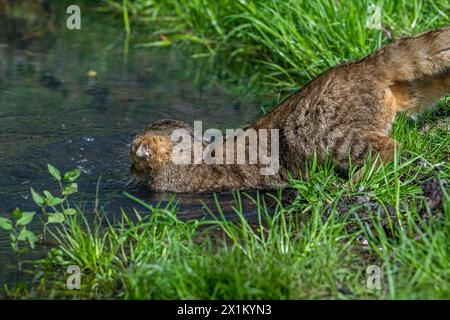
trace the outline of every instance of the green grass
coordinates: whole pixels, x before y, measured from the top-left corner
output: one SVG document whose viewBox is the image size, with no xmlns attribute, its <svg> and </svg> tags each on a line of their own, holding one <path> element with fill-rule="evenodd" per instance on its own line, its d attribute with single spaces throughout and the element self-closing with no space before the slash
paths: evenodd
<svg viewBox="0 0 450 320">
<path fill-rule="evenodd" d="M 349 60 L 361 58 L 387 42 L 390 37 L 399 37 L 450 24 L 450 4 L 447 0 L 425 1 L 418 0 L 410 1 L 345 1 L 323 0 L 318 1 L 296 0 L 245 1 L 231 0 L 136 0 L 127 2 L 133 26 L 145 24 L 149 30 L 151 41 L 142 44 L 149 46 L 162 46 L 183 42 L 199 44 L 205 48 L 194 51 L 194 57 L 203 57 L 218 58 L 224 64 L 231 66 L 235 78 L 252 75 L 261 82 L 278 90 L 294 89 L 330 67 Z M 366 28 L 369 4 L 377 4 L 381 9 L 382 30 Z M 105 0 L 108 8 L 121 12 L 120 1 Z"/>
<path fill-rule="evenodd" d="M 121 221 L 109 221 L 103 216 L 82 213 L 66 216 L 64 222 L 49 229 L 57 243 L 46 258 L 34 266 L 42 273 L 38 284 L 23 291 L 8 290 L 8 296 L 106 298 L 135 299 L 352 299 L 411 299 L 450 298 L 450 263 L 449 259 L 450 205 L 448 188 L 450 141 L 448 130 L 437 125 L 443 117 L 430 112 L 413 121 L 401 115 L 397 118 L 392 135 L 403 145 L 393 163 L 375 170 L 368 160 L 365 164 L 365 177 L 358 183 L 339 177 L 330 163 L 319 165 L 312 160 L 306 181 L 293 180 L 291 200 L 282 195 L 253 197 L 258 212 L 252 221 L 245 217 L 242 202 L 246 194 L 236 194 L 233 219 L 225 219 L 219 200 L 215 208 L 208 208 L 210 217 L 182 222 L 177 216 L 178 205 L 174 200 L 166 205 L 150 205 L 140 202 L 135 206 L 146 209 L 146 214 L 120 211 Z M 255 83 L 265 85 L 272 98 L 303 83 L 337 63 L 361 57 L 387 41 L 387 32 L 365 28 L 368 1 L 211 1 L 201 0 L 129 1 L 124 20 L 131 33 L 136 26 L 148 26 L 150 41 L 144 44 L 148 47 L 187 43 L 195 58 L 205 58 L 231 65 L 226 76 L 234 81 L 253 78 Z M 450 3 L 438 1 L 381 1 L 383 25 L 397 36 L 449 24 Z M 78 265 L 82 271 L 82 290 L 69 291 L 65 287 L 67 265 Z M 367 267 L 373 265 L 382 269 L 381 289 L 368 289 Z M 436 180 L 434 193 L 442 197 L 440 205 L 429 207 L 432 199 L 425 185 L 432 179 Z M 105 1 L 108 8 L 122 14 L 123 1 Z M 449 96 L 440 101 L 439 109 L 449 115 Z M 422 126 L 431 124 L 431 128 L 425 131 Z"/>
<path fill-rule="evenodd" d="M 43 272 L 38 284 L 29 291 L 18 292 L 26 297 L 50 297 L 144 299 L 382 299 L 449 299 L 450 285 L 450 263 L 448 257 L 450 229 L 450 198 L 448 193 L 449 165 L 448 158 L 450 137 L 447 130 L 434 126 L 423 134 L 420 130 L 424 122 L 437 124 L 435 115 L 428 113 L 415 122 L 400 116 L 394 128 L 394 137 L 404 145 L 393 164 L 371 171 L 370 160 L 365 163 L 366 174 L 359 184 L 337 176 L 331 164 L 318 165 L 314 160 L 308 170 L 308 180 L 292 180 L 293 192 L 289 201 L 281 194 L 248 196 L 237 192 L 232 219 L 226 219 L 218 199 L 216 207 L 208 208 L 209 216 L 202 219 L 182 221 L 177 217 L 177 203 L 173 200 L 165 205 L 151 205 L 135 198 L 139 212 L 122 212 L 120 221 L 110 221 L 100 213 L 68 215 L 61 224 L 53 224 L 48 230 L 57 243 L 46 258 L 34 267 Z M 442 204 L 432 209 L 426 203 L 430 199 L 420 186 L 431 178 L 437 179 L 442 195 Z M 65 287 L 67 265 L 78 265 L 82 271 L 82 289 L 69 291 Z M 380 289 L 367 288 L 368 266 L 378 266 L 383 272 Z M 246 218 L 242 203 L 244 198 L 253 202 L 257 210 L 253 219 Z M 449 105 L 442 105 L 442 110 L 448 112 Z M 10 290 L 9 295 L 14 296 L 19 293 Z"/>
</svg>

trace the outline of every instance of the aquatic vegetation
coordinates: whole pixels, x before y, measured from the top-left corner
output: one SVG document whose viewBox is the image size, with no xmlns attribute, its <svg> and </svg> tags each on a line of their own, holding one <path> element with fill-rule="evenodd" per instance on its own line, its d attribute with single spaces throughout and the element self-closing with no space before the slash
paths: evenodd
<svg viewBox="0 0 450 320">
<path fill-rule="evenodd" d="M 57 181 L 60 188 L 61 196 L 59 197 L 53 195 L 47 190 L 43 191 L 43 197 L 31 187 L 31 194 L 34 202 L 42 211 L 43 215 L 47 217 L 47 221 L 46 224 L 61 223 L 65 221 L 64 215 L 72 215 L 76 214 L 77 210 L 71 207 L 68 198 L 71 195 L 77 192 L 78 188 L 76 181 L 79 177 L 81 173 L 79 169 L 75 169 L 67 172 L 62 177 L 59 170 L 52 165 L 48 163 L 48 170 L 52 177 Z"/>
<path fill-rule="evenodd" d="M 19 272 L 21 271 L 22 265 L 20 258 L 20 254 L 22 250 L 20 243 L 24 242 L 28 242 L 29 245 L 33 250 L 38 237 L 30 230 L 26 226 L 31 223 L 35 215 L 35 212 L 23 212 L 17 208 L 12 212 L 12 219 L 0 217 L 0 230 L 9 233 L 10 242 L 11 248 L 16 254 L 17 260 L 17 267 Z"/>
<path fill-rule="evenodd" d="M 77 186 L 76 181 L 80 175 L 80 170 L 76 169 L 66 172 L 63 177 L 58 169 L 48 163 L 48 170 L 50 174 L 59 184 L 61 191 L 61 197 L 57 197 L 53 195 L 45 189 L 42 196 L 31 187 L 31 196 L 36 205 L 41 209 L 43 216 L 47 218 L 43 228 L 43 239 L 46 235 L 47 225 L 56 223 L 60 224 L 66 222 L 66 216 L 77 214 L 77 209 L 71 207 L 68 197 L 77 192 Z M 17 254 L 17 262 L 19 273 L 21 269 L 20 253 L 21 251 L 20 242 L 28 242 L 31 249 L 35 249 L 35 245 L 39 238 L 32 230 L 27 229 L 27 225 L 31 223 L 36 213 L 34 212 L 23 212 L 17 207 L 12 213 L 12 219 L 0 217 L 0 229 L 9 233 L 11 246 L 12 250 Z"/>
</svg>

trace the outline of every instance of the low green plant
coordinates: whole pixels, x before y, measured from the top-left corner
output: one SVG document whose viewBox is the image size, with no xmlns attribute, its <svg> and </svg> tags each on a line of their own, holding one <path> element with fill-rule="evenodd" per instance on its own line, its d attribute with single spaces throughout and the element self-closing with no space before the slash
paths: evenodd
<svg viewBox="0 0 450 320">
<path fill-rule="evenodd" d="M 308 179 L 290 181 L 296 196 L 290 201 L 283 200 L 283 193 L 250 196 L 245 193 L 235 193 L 235 201 L 230 210 L 225 211 L 217 195 L 215 207 L 205 206 L 206 217 L 182 221 L 178 215 L 179 204 L 173 197 L 165 204 L 150 204 L 131 195 L 125 195 L 135 201 L 137 207 L 132 215 L 121 210 L 119 216 L 113 222 L 98 213 L 93 217 L 78 208 L 76 214 L 64 214 L 62 209 L 73 208 L 68 199 L 73 193 L 61 195 L 62 203 L 43 192 L 38 203 L 47 213 L 57 208 L 63 215 L 64 221 L 49 224 L 49 235 L 57 244 L 37 266 L 44 271 L 45 285 L 34 287 L 34 294 L 57 297 L 144 299 L 251 299 L 352 298 L 448 298 L 449 274 L 447 241 L 450 235 L 449 196 L 441 182 L 444 205 L 440 214 L 429 209 L 418 191 L 411 193 L 414 162 L 408 162 L 405 166 L 392 164 L 369 172 L 358 185 L 353 185 L 347 180 L 336 176 L 333 166 L 312 161 L 308 169 Z M 82 290 L 75 292 L 65 289 L 64 274 L 68 265 L 78 265 L 83 273 Z M 383 271 L 382 288 L 374 291 L 366 285 L 366 267 L 376 265 Z M 78 178 L 79 172 L 73 171 L 64 178 L 55 167 L 49 166 L 49 171 L 63 191 Z M 246 207 L 249 203 L 256 209 L 249 217 Z M 3 218 L 1 225 L 9 229 L 13 225 Z M 19 228 L 33 216 L 26 214 L 24 222 L 16 223 Z M 442 182 L 446 179 L 448 170 L 438 175 Z M 399 153 L 396 160 L 407 155 Z M 396 215 L 396 206 L 401 215 Z M 389 205 L 393 211 L 389 216 Z"/>
<path fill-rule="evenodd" d="M 31 187 L 31 192 L 32 198 L 35 203 L 40 209 L 47 220 L 44 225 L 55 223 L 63 223 L 66 216 L 77 214 L 77 210 L 70 205 L 69 196 L 75 194 L 78 190 L 78 186 L 76 182 L 81 173 L 79 169 L 75 169 L 67 172 L 62 176 L 59 170 L 52 165 L 48 163 L 48 170 L 52 177 L 58 182 L 60 190 L 60 195 L 54 196 L 50 191 L 44 190 L 41 194 L 37 192 Z"/>
<path fill-rule="evenodd" d="M 24 242 L 28 243 L 31 249 L 34 249 L 37 237 L 33 231 L 27 229 L 27 225 L 31 223 L 35 215 L 35 212 L 23 212 L 17 208 L 11 213 L 12 219 L 0 217 L 0 229 L 9 233 L 11 249 L 16 253 L 17 261 L 18 272 L 20 272 L 22 264 L 20 258 L 20 254 L 22 250 L 20 244 Z"/>
<path fill-rule="evenodd" d="M 77 192 L 78 187 L 76 181 L 80 175 L 80 169 L 75 169 L 67 172 L 62 176 L 59 170 L 52 165 L 48 164 L 48 170 L 51 175 L 59 184 L 61 196 L 54 196 L 51 192 L 44 190 L 41 195 L 31 187 L 31 195 L 33 200 L 42 212 L 46 220 L 43 228 L 45 237 L 48 224 L 61 224 L 67 222 L 66 217 L 77 213 L 77 209 L 71 207 L 69 200 L 69 196 Z M 12 219 L 0 216 L 0 228 L 9 234 L 11 248 L 16 253 L 18 270 L 21 271 L 21 263 L 20 258 L 21 248 L 20 243 L 27 242 L 32 250 L 38 240 L 38 236 L 31 230 L 27 228 L 35 216 L 35 212 L 22 212 L 18 207 L 11 213 Z"/>
</svg>

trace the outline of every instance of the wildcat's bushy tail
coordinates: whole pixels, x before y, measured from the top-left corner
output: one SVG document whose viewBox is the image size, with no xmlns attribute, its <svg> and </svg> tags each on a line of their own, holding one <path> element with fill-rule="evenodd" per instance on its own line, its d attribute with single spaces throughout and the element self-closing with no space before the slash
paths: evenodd
<svg viewBox="0 0 450 320">
<path fill-rule="evenodd" d="M 384 86 L 387 100 L 396 112 L 405 112 L 411 115 L 422 112 L 434 105 L 443 96 L 450 93 L 450 26 L 442 29 L 425 32 L 415 36 L 394 41 L 380 49 L 362 61 Z"/>
<path fill-rule="evenodd" d="M 367 61 L 375 66 L 378 75 L 382 79 L 392 83 L 394 82 L 413 81 L 432 76 L 441 76 L 450 71 L 450 26 L 443 29 L 428 31 L 412 37 L 399 39 L 390 43 L 369 56 Z"/>
</svg>

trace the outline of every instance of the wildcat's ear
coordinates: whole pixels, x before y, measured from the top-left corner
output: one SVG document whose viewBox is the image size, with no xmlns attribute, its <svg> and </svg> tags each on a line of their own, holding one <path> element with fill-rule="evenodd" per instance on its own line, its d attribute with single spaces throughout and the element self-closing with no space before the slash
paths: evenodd
<svg viewBox="0 0 450 320">
<path fill-rule="evenodd" d="M 142 142 L 139 146 L 136 151 L 136 156 L 141 157 L 146 157 L 150 156 L 150 149 L 147 143 L 146 142 Z"/>
</svg>

